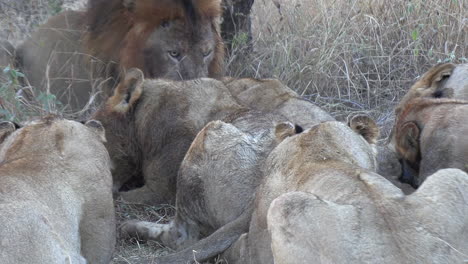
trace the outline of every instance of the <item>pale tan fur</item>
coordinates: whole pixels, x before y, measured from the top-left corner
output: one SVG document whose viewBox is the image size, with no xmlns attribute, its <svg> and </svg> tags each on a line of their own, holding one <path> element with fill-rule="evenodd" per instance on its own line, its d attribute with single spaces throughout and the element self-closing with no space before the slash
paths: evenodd
<svg viewBox="0 0 468 264">
<path fill-rule="evenodd" d="M 0 262 L 5 264 L 28 263 L 110 263 L 115 243 L 115 216 L 111 188 L 112 182 L 109 156 L 103 144 L 105 130 L 99 122 L 92 120 L 83 125 L 79 123 L 52 117 L 33 122 L 13 132 L 15 125 L 6 123 L 0 124 L 0 135 L 8 135 L 0 144 L 0 228 Z"/>
<path fill-rule="evenodd" d="M 176 219 L 168 225 L 134 221 L 128 222 L 122 229 L 123 234 L 128 235 L 137 234 L 141 238 L 158 240 L 165 244 L 182 250 L 176 254 L 155 259 L 156 263 L 192 263 L 194 258 L 198 261 L 203 261 L 220 253 L 226 249 L 242 234 L 248 231 L 250 218 L 255 205 L 254 200 L 257 187 L 263 180 L 264 175 L 261 170 L 265 160 L 272 148 L 284 140 L 300 136 L 302 131 L 290 122 L 281 122 L 280 116 L 276 114 L 259 115 L 254 113 L 239 117 L 230 124 L 218 121 L 211 122 L 198 134 L 187 153 L 179 171 L 176 209 Z M 351 136 L 349 140 L 357 139 L 355 143 L 349 143 L 350 154 L 362 155 L 357 160 L 374 167 L 375 163 L 372 147 L 361 136 L 354 133 L 349 128 L 345 131 Z M 365 154 L 354 152 L 355 148 L 360 144 L 367 146 L 369 152 Z M 231 261 L 238 258 L 241 253 L 235 253 L 231 250 L 232 256 L 228 257 Z M 322 146 L 316 146 L 314 150 L 322 150 Z M 321 120 L 316 120 L 316 126 L 320 126 Z M 329 139 L 323 146 L 334 141 Z M 240 245 L 239 249 L 245 252 L 245 248 Z"/>
<path fill-rule="evenodd" d="M 249 108 L 261 111 L 272 112 L 285 116 L 294 124 L 298 125 L 306 129 L 316 124 L 316 120 L 331 121 L 335 119 L 329 114 L 311 102 L 302 98 L 290 88 L 283 84 L 279 80 L 271 79 L 256 79 L 246 78 L 242 79 L 224 78 L 223 82 L 230 91 L 238 103 Z"/>
<path fill-rule="evenodd" d="M 264 179 L 257 191 L 255 206 L 248 233 L 240 238 L 229 253 L 229 263 L 257 264 L 324 263 L 412 263 L 419 262 L 456 263 L 463 260 L 468 249 L 466 213 L 468 206 L 464 198 L 468 185 L 466 174 L 457 170 L 447 171 L 436 176 L 412 195 L 406 197 L 400 190 L 381 176 L 375 173 L 376 165 L 372 148 L 369 144 L 340 122 L 325 122 L 301 134 L 287 138 L 270 153 L 262 168 Z M 454 194 L 447 197 L 446 193 Z"/>
<path fill-rule="evenodd" d="M 322 170 L 315 173 L 301 190 L 284 193 L 272 201 L 267 214 L 268 228 L 272 238 L 271 246 L 275 264 L 343 263 L 465 263 L 468 249 L 467 233 L 467 210 L 466 193 L 468 189 L 468 175 L 457 169 L 443 169 L 434 174 L 413 194 L 406 196 L 397 188 L 378 175 L 358 168 L 354 173 L 341 173 L 335 170 Z M 279 177 L 283 179 L 295 176 L 283 172 Z M 253 262 L 254 264 L 271 263 L 273 262 Z"/>
<path fill-rule="evenodd" d="M 203 79 L 181 82 L 148 79 L 144 80 L 140 70 L 132 69 L 127 72 L 126 77 L 115 90 L 114 95 L 95 113 L 93 118 L 101 121 L 106 128 L 108 142 L 106 145 L 114 165 L 113 171 L 114 185 L 114 190 L 118 191 L 129 182 L 140 181 L 145 182 L 143 187 L 119 193 L 125 200 L 133 202 L 143 202 L 152 204 L 165 203 L 174 203 L 175 197 L 177 172 L 186 152 L 195 136 L 209 121 L 223 119 L 233 114 L 245 111 L 243 107 L 237 104 L 222 83 L 213 79 Z"/>
<path fill-rule="evenodd" d="M 423 75 L 408 91 L 395 108 L 395 114 L 398 115 L 401 110 L 413 99 L 421 97 L 430 98 L 450 98 L 468 100 L 468 64 L 459 64 L 445 63 L 443 64 L 438 64 L 432 67 L 426 72 Z M 395 127 L 393 127 L 389 137 L 388 143 L 390 148 L 394 148 L 394 131 Z"/>
<path fill-rule="evenodd" d="M 468 141 L 465 139 L 468 132 L 468 101 L 448 99 L 417 98 L 410 101 L 401 111 L 397 118 L 395 129 L 395 148 L 403 162 L 403 169 L 402 180 L 410 183 L 417 188 L 427 177 L 442 168 L 457 168 L 468 172 Z"/>
<path fill-rule="evenodd" d="M 107 130 L 108 148 L 115 167 L 113 171 L 115 190 L 120 190 L 125 183 L 133 178 L 145 182 L 142 188 L 120 193 L 127 201 L 154 203 L 173 202 L 175 197 L 177 172 L 186 152 L 198 132 L 209 122 L 213 120 L 223 120 L 228 123 L 232 122 L 245 115 L 250 110 L 239 104 L 224 83 L 213 79 L 204 78 L 192 81 L 178 82 L 167 80 L 155 80 L 135 81 L 142 75 L 136 74 L 132 77 L 127 77 L 117 88 L 114 94 L 99 111 L 95 113 L 94 118 L 102 121 Z M 332 118 L 318 107 L 307 101 L 290 101 L 290 107 L 299 106 L 297 113 L 292 110 L 287 113 L 300 123 L 310 126 Z M 275 111 L 266 109 L 260 112 L 269 113 L 278 117 L 283 115 Z M 291 89 L 281 85 L 282 89 L 286 91 Z M 127 87 L 132 83 L 137 83 L 131 88 Z M 301 117 L 304 112 L 303 119 L 307 122 L 301 122 Z M 129 70 L 127 76 L 131 75 L 133 70 Z M 284 115 L 287 121 L 288 117 Z"/>
</svg>

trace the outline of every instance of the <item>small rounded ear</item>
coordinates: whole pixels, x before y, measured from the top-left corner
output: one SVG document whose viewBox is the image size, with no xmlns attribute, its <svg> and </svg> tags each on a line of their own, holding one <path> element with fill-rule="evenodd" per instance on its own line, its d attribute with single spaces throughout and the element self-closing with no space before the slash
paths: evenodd
<svg viewBox="0 0 468 264">
<path fill-rule="evenodd" d="M 420 130 L 415 122 L 405 122 L 398 130 L 396 142 L 396 148 L 399 153 L 403 159 L 407 160 L 412 163 L 417 163 L 419 155 L 419 140 Z"/>
<path fill-rule="evenodd" d="M 347 125 L 354 131 L 358 134 L 362 136 L 368 143 L 372 144 L 376 144 L 378 138 L 380 133 L 380 131 L 377 125 L 373 119 L 366 115 L 357 115 L 353 116 L 348 116 L 347 121 Z"/>
<path fill-rule="evenodd" d="M 5 122 L 0 122 L 0 144 L 12 133 L 17 129 L 17 125 L 16 124 L 12 122 L 4 121 Z"/>
<path fill-rule="evenodd" d="M 429 69 L 415 85 L 415 86 L 420 87 L 423 89 L 426 89 L 432 87 L 437 88 L 441 86 L 442 81 L 447 79 L 452 73 L 456 66 L 454 64 L 450 63 L 446 63 L 444 64 L 439 64 Z"/>
<path fill-rule="evenodd" d="M 102 142 L 106 142 L 105 131 L 105 130 L 103 126 L 100 121 L 94 120 L 90 120 L 85 123 L 85 124 L 89 129 L 98 135 Z"/>
<path fill-rule="evenodd" d="M 296 134 L 296 126 L 289 122 L 279 123 L 275 128 L 275 132 L 276 140 L 278 143 L 283 141 L 286 138 L 295 134 Z"/>
<path fill-rule="evenodd" d="M 123 80 L 119 84 L 115 90 L 113 96 L 109 98 L 107 102 L 107 106 L 111 111 L 121 113 L 126 113 L 137 101 L 140 97 L 142 93 L 143 89 L 144 75 L 142 71 L 136 68 L 132 68 L 127 71 Z"/>
</svg>

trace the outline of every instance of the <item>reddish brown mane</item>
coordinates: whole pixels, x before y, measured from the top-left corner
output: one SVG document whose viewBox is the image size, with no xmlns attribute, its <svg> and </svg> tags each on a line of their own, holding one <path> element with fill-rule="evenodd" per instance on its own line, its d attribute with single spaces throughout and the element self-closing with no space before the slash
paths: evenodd
<svg viewBox="0 0 468 264">
<path fill-rule="evenodd" d="M 165 21 L 180 19 L 190 20 L 194 21 L 199 20 L 212 21 L 215 32 L 217 44 L 215 50 L 215 57 L 209 68 L 210 72 L 221 73 L 222 61 L 224 50 L 219 28 L 214 21 L 222 15 L 220 0 L 134 0 L 135 4 L 128 6 L 124 6 L 125 0 L 89 0 L 87 14 L 88 30 L 84 37 L 84 45 L 87 52 L 92 55 L 104 61 L 108 62 L 113 61 L 118 63 L 125 68 L 142 66 L 139 62 L 134 60 L 139 56 L 135 56 L 136 52 L 141 51 L 141 46 L 149 36 L 151 32 Z"/>
</svg>

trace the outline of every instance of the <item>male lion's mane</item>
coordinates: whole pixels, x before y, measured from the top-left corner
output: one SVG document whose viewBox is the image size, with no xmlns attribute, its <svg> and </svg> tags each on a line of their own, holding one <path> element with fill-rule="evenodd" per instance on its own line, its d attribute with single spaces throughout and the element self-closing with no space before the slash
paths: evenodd
<svg viewBox="0 0 468 264">
<path fill-rule="evenodd" d="M 220 0 L 95 0 L 89 0 L 86 16 L 87 28 L 83 41 L 85 49 L 88 53 L 104 61 L 113 61 L 118 63 L 124 68 L 138 67 L 142 68 L 142 58 L 141 51 L 146 40 L 154 29 L 168 21 L 180 19 L 185 20 L 186 24 L 196 31 L 199 21 L 210 21 L 215 35 L 215 43 L 214 58 L 209 67 L 210 77 L 221 77 L 224 52 L 224 46 L 221 36 L 218 22 L 222 14 Z"/>
</svg>

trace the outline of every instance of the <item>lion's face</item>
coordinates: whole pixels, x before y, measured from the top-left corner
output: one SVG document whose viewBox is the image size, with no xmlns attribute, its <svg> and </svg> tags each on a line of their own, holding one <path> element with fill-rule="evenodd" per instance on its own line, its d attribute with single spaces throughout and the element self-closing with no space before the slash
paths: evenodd
<svg viewBox="0 0 468 264">
<path fill-rule="evenodd" d="M 210 21 L 201 21 L 195 26 L 180 20 L 172 20 L 174 21 L 165 22 L 154 31 L 150 35 L 145 44 L 143 51 L 145 76 L 152 77 L 159 77 L 176 80 L 185 80 L 203 77 L 207 77 L 209 73 L 209 66 L 214 59 L 215 47 L 215 33 L 212 28 Z"/>
<path fill-rule="evenodd" d="M 190 1 L 176 0 L 111 0 L 107 1 L 97 0 L 89 0 L 89 7 L 86 13 L 88 21 L 87 30 L 84 40 L 86 48 L 90 54 L 104 60 L 116 61 L 121 69 L 140 68 L 147 78 L 161 78 L 175 80 L 188 80 L 203 77 L 220 78 L 223 73 L 223 63 L 224 51 L 222 39 L 220 33 L 220 20 L 222 13 L 221 0 L 194 0 Z"/>
</svg>

